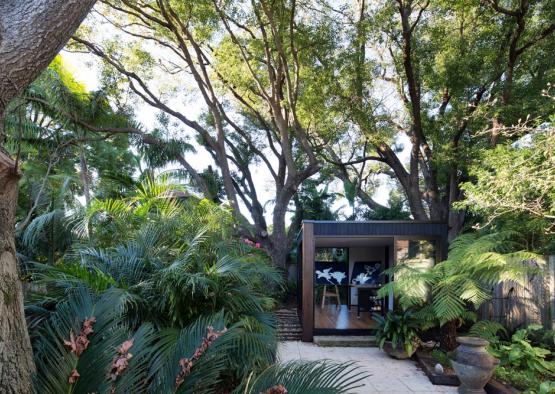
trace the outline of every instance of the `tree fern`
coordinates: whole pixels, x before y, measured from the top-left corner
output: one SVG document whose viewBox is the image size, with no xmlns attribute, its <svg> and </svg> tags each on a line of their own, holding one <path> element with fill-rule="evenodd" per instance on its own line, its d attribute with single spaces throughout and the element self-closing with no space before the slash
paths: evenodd
<svg viewBox="0 0 555 394">
<path fill-rule="evenodd" d="M 429 323 L 434 320 L 441 325 L 453 320 L 476 320 L 474 310 L 491 298 L 491 288 L 504 281 L 515 281 L 523 284 L 527 274 L 539 271 L 523 262 L 533 260 L 540 264 L 544 263 L 541 256 L 521 249 L 518 234 L 513 232 L 502 232 L 488 234 L 470 233 L 461 235 L 451 243 L 447 260 L 437 264 L 432 269 L 414 268 L 407 264 L 401 264 L 386 271 L 385 274 L 392 276 L 393 280 L 383 286 L 379 293 L 383 297 L 393 292 L 400 305 L 406 308 L 422 308 L 417 314 Z"/>
</svg>

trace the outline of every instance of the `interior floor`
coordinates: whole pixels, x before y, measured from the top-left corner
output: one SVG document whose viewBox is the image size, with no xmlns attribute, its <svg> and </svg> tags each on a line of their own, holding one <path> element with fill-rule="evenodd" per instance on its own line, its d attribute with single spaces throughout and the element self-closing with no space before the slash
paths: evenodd
<svg viewBox="0 0 555 394">
<path fill-rule="evenodd" d="M 377 323 L 371 316 L 371 312 L 360 312 L 360 317 L 357 317 L 357 307 L 352 305 L 350 311 L 346 305 L 342 305 L 338 306 L 334 304 L 326 304 L 323 309 L 320 305 L 315 306 L 314 311 L 314 328 L 319 329 L 374 329 L 377 327 Z"/>
</svg>

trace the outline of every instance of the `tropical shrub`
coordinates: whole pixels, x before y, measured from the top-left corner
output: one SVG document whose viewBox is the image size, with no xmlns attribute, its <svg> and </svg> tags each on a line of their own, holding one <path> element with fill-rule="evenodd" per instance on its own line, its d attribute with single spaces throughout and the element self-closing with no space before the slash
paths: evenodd
<svg viewBox="0 0 555 394">
<path fill-rule="evenodd" d="M 555 362 L 547 360 L 553 356 L 550 350 L 532 346 L 527 337 L 527 331 L 523 329 L 516 331 L 511 338 L 510 343 L 493 347 L 490 351 L 494 356 L 500 359 L 500 366 L 507 366 L 521 370 L 527 370 L 546 377 L 555 377 Z"/>
<path fill-rule="evenodd" d="M 380 289 L 379 295 L 384 298 L 392 292 L 402 308 L 416 308 L 415 315 L 422 323 L 422 329 L 438 326 L 442 327 L 441 343 L 445 350 L 453 350 L 456 346 L 455 338 L 457 327 L 465 321 L 476 321 L 475 311 L 482 303 L 491 298 L 493 287 L 503 281 L 514 281 L 523 284 L 526 274 L 534 270 L 522 261 L 534 259 L 541 263 L 541 257 L 526 250 L 519 241 L 518 234 L 513 232 L 500 232 L 488 234 L 470 233 L 461 235 L 450 244 L 448 259 L 430 268 L 414 267 L 409 264 L 400 264 L 386 271 L 385 274 L 396 277 Z"/>
<path fill-rule="evenodd" d="M 485 320 L 481 320 L 473 324 L 468 333 L 469 336 L 478 337 L 486 340 L 492 345 L 498 344 L 503 338 L 507 338 L 508 333 L 504 326 L 499 323 L 494 321 Z"/>
<path fill-rule="evenodd" d="M 269 368 L 252 381 L 248 381 L 244 388 L 240 391 L 247 394 L 285 394 L 293 393 L 314 394 L 325 393 L 348 392 L 358 387 L 362 387 L 361 381 L 369 376 L 356 368 L 353 363 L 341 364 L 328 361 L 312 361 L 310 362 L 290 362 L 283 365 L 275 365 Z"/>
<path fill-rule="evenodd" d="M 123 321 L 116 305 L 120 296 L 118 291 L 107 291 L 98 297 L 82 286 L 73 290 L 67 300 L 59 304 L 39 331 L 40 335 L 34 345 L 38 371 L 36 382 L 39 392 L 50 393 L 71 392 L 78 393 L 101 392 L 154 392 L 158 393 L 181 392 L 201 392 L 214 391 L 227 385 L 225 378 L 230 366 L 230 352 L 244 359 L 256 355 L 251 334 L 244 328 L 244 322 L 229 324 L 223 312 L 198 318 L 195 322 L 181 329 L 157 327 L 150 323 L 142 324 L 137 330 L 131 330 Z"/>
<path fill-rule="evenodd" d="M 528 337 L 529 330 L 525 329 L 519 329 L 512 336 L 510 342 L 501 342 L 492 344 L 488 349 L 491 354 L 500 359 L 500 364 L 495 373 L 498 378 L 507 382 L 519 389 L 531 392 L 552 392 L 544 390 L 549 389 L 549 384 L 552 385 L 555 379 L 555 361 L 553 361 L 553 354 L 550 350 L 539 347 L 533 346 Z M 541 387 L 541 383 L 546 383 Z"/>
<path fill-rule="evenodd" d="M 528 340 L 530 341 L 532 345 L 550 350 L 555 357 L 555 330 L 551 329 L 544 329 L 543 326 L 534 324 L 527 327 L 526 330 Z"/>
<path fill-rule="evenodd" d="M 36 292 L 28 298 L 27 313 L 37 364 L 37 391 L 48 393 L 71 392 L 78 393 L 101 392 L 165 393 L 176 392 L 229 392 L 250 382 L 258 387 L 266 386 L 271 376 L 276 379 L 267 389 L 282 383 L 290 393 L 307 388 L 321 388 L 331 392 L 341 392 L 355 385 L 358 380 L 347 376 L 354 367 L 334 364 L 272 366 L 276 360 L 275 320 L 272 313 L 283 276 L 257 246 L 236 238 L 230 212 L 227 208 L 176 192 L 182 189 L 165 178 L 160 181 L 146 180 L 135 193 L 123 198 L 93 202 L 81 225 L 83 237 L 55 264 L 34 263 L 29 265 Z M 306 376 L 290 375 L 296 369 L 307 372 Z"/>
<path fill-rule="evenodd" d="M 432 358 L 438 363 L 440 364 L 445 368 L 452 368 L 452 365 L 451 358 L 447 352 L 443 351 L 442 350 L 438 348 L 434 348 L 431 353 Z"/>
<path fill-rule="evenodd" d="M 376 331 L 376 339 L 380 348 L 383 349 L 385 342 L 391 342 L 394 349 L 400 346 L 410 355 L 413 353 L 414 348 L 418 345 L 419 339 L 417 334 L 419 326 L 418 322 L 410 310 L 399 313 L 388 311 L 385 317 L 379 314 L 373 314 L 373 318 L 378 322 L 378 327 Z"/>
</svg>

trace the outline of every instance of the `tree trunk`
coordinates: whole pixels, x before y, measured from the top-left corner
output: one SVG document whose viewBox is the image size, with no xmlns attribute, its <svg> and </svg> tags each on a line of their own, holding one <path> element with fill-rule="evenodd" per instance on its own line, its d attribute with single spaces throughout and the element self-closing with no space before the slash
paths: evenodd
<svg viewBox="0 0 555 394">
<path fill-rule="evenodd" d="M 15 162 L 0 148 L 0 317 L 0 393 L 32 393 L 31 380 L 34 368 L 31 345 L 26 325 L 23 307 L 23 296 L 16 255 L 15 244 L 13 232 L 18 190 L 18 181 L 21 175 L 15 169 Z"/>
<path fill-rule="evenodd" d="M 0 393 L 31 393 L 34 368 L 32 350 L 24 316 L 22 284 L 19 278 L 15 247 L 14 233 L 19 174 L 16 169 L 15 163 L 3 148 L 6 137 L 4 126 L 4 111 L 9 102 L 26 88 L 48 65 L 75 31 L 95 3 L 95 0 L 2 0 L 0 4 Z"/>
<path fill-rule="evenodd" d="M 284 268 L 286 267 L 286 260 L 288 252 L 289 252 L 290 244 L 285 223 L 285 217 L 287 210 L 288 204 L 291 198 L 283 189 L 281 195 L 276 201 L 273 213 L 272 224 L 272 233 L 270 238 L 271 244 L 271 255 L 272 261 L 277 267 Z"/>
<path fill-rule="evenodd" d="M 83 191 L 87 209 L 90 205 L 90 175 L 86 158 L 83 145 L 80 148 L 80 174 L 83 186 Z"/>
<path fill-rule="evenodd" d="M 456 338 L 457 334 L 457 321 L 453 320 L 448 322 L 441 326 L 440 333 L 440 344 L 441 348 L 447 351 L 453 351 L 457 346 Z"/>
</svg>

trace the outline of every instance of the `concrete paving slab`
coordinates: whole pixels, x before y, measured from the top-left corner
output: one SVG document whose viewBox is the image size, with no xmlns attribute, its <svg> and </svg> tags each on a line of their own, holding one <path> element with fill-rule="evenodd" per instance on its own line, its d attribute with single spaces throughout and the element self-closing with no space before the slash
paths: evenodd
<svg viewBox="0 0 555 394">
<path fill-rule="evenodd" d="M 314 344 L 296 341 L 280 342 L 278 348 L 278 358 L 284 362 L 295 360 L 322 360 L 326 359 L 337 361 L 356 361 L 363 372 L 370 376 L 363 380 L 364 386 L 355 390 L 354 394 L 386 393 L 390 394 L 401 393 L 405 394 L 412 393 L 457 393 L 457 387 L 433 385 L 426 376 L 423 371 L 419 369 L 413 360 L 400 360 L 392 359 L 378 348 L 332 347 L 320 347 Z"/>
</svg>

